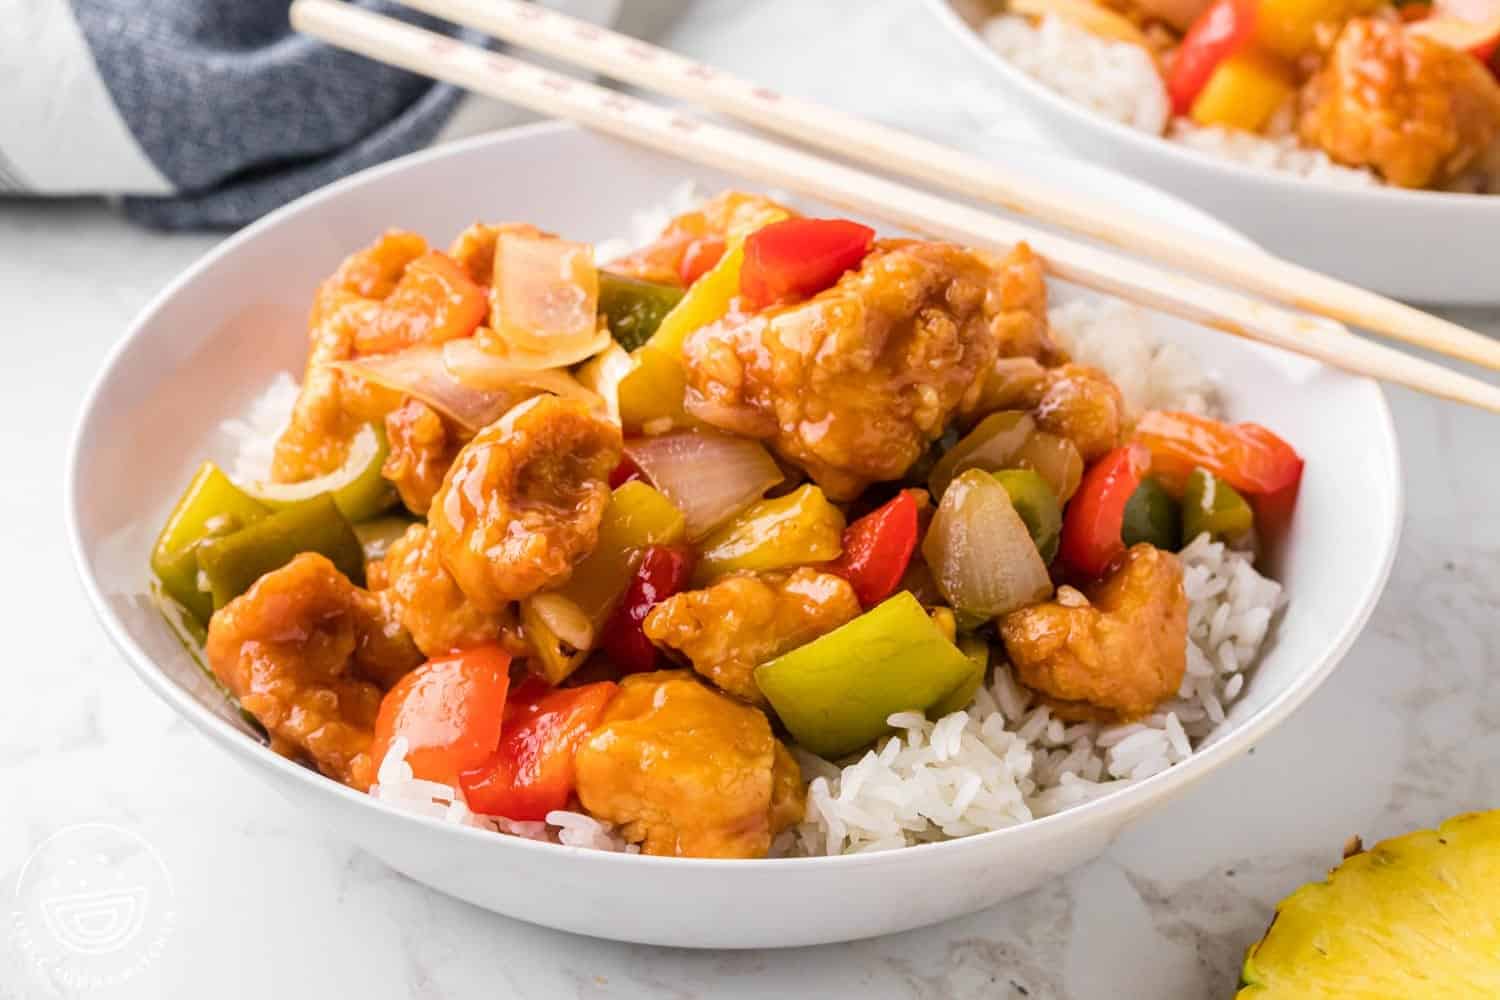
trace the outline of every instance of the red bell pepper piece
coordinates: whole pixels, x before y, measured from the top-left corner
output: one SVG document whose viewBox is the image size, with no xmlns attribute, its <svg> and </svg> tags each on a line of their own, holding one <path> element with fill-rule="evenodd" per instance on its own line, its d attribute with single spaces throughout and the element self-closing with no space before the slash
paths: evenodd
<svg viewBox="0 0 1500 1000">
<path fill-rule="evenodd" d="M 704 237 L 693 241 L 686 246 L 679 267 L 679 276 L 684 287 L 690 286 L 719 262 L 726 249 L 726 241 L 720 237 Z"/>
<path fill-rule="evenodd" d="M 644 633 L 643 622 L 652 607 L 685 588 L 691 575 L 694 561 L 691 553 L 684 549 L 667 546 L 652 546 L 645 549 L 635 575 L 601 631 L 600 648 L 626 674 L 654 670 L 658 651 Z"/>
<path fill-rule="evenodd" d="M 1150 449 L 1153 474 L 1170 490 L 1179 492 L 1194 468 L 1201 467 L 1226 481 L 1241 493 L 1256 497 L 1292 491 L 1294 497 L 1305 462 L 1288 443 L 1261 425 L 1246 423 L 1232 425 L 1189 413 L 1156 411 L 1146 414 L 1136 426 L 1134 440 Z"/>
<path fill-rule="evenodd" d="M 842 554 L 828 568 L 849 581 L 864 608 L 871 608 L 893 594 L 901 582 L 917 544 L 919 529 L 919 513 L 917 501 L 912 491 L 903 490 L 895 498 L 849 525 L 842 535 Z"/>
<path fill-rule="evenodd" d="M 1224 60 L 1240 52 L 1253 42 L 1256 32 L 1256 0 L 1216 0 L 1193 23 L 1174 57 L 1166 82 L 1174 114 L 1187 114 L 1217 68 Z"/>
<path fill-rule="evenodd" d="M 550 811 L 566 808 L 575 788 L 574 756 L 579 745 L 596 726 L 618 687 L 607 681 L 577 687 L 556 689 L 535 677 L 529 677 L 519 685 L 505 708 L 503 732 L 497 750 L 483 765 L 463 772 L 459 781 L 468 806 L 476 812 L 521 821 L 542 821 Z"/>
<path fill-rule="evenodd" d="M 1152 454 L 1140 445 L 1132 444 L 1111 451 L 1087 469 L 1077 491 L 1066 509 L 1062 530 L 1059 555 L 1065 566 L 1082 576 L 1093 578 L 1101 577 L 1125 550 L 1122 534 L 1126 506 L 1151 466 Z"/>
<path fill-rule="evenodd" d="M 611 489 L 616 489 L 628 482 L 639 480 L 645 481 L 646 477 L 643 470 L 628 456 L 623 456 L 620 462 L 612 472 L 608 481 Z"/>
<path fill-rule="evenodd" d="M 808 297 L 833 285 L 844 272 L 857 266 L 869 252 L 875 239 L 875 230 L 849 220 L 834 219 L 793 218 L 770 224 L 746 237 L 740 280 L 741 294 L 752 308 L 762 308 L 783 299 Z"/>
<path fill-rule="evenodd" d="M 500 741 L 509 679 L 510 654 L 497 644 L 488 644 L 427 661 L 397 682 L 383 698 L 376 720 L 371 756 L 378 768 L 397 737 L 405 738 L 407 746 L 406 760 L 416 778 L 455 785 L 460 773 L 489 759 Z"/>
<path fill-rule="evenodd" d="M 360 329 L 356 335 L 356 347 L 360 353 L 381 353 L 401 350 L 419 343 L 439 343 L 472 335 L 484 320 L 489 310 L 488 299 L 484 289 L 473 281 L 462 267 L 444 253 L 430 251 L 409 263 L 389 296 L 382 301 L 374 322 Z"/>
</svg>

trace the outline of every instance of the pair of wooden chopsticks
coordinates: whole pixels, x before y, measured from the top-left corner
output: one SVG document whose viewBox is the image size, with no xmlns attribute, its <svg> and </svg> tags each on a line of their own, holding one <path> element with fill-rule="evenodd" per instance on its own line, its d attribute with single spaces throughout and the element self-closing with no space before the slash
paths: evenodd
<svg viewBox="0 0 1500 1000">
<path fill-rule="evenodd" d="M 1401 341 L 1500 370 L 1500 344 L 1455 324 L 1282 260 L 1183 232 L 1015 173 L 921 138 L 770 91 L 662 49 L 532 4 L 505 0 L 402 0 L 406 5 L 650 90 L 684 99 L 850 158 L 998 205 L 1224 282 L 1213 284 L 1007 219 L 750 134 L 713 123 L 332 0 L 295 0 L 290 15 L 296 29 L 349 50 L 677 157 L 791 190 L 918 233 L 1002 251 L 1024 239 L 1042 256 L 1051 274 L 1213 328 L 1276 346 L 1336 367 L 1500 413 L 1500 388 L 1351 334 L 1340 323 L 1357 323 Z M 1306 313 L 1282 308 L 1244 292 L 1286 303 Z"/>
</svg>

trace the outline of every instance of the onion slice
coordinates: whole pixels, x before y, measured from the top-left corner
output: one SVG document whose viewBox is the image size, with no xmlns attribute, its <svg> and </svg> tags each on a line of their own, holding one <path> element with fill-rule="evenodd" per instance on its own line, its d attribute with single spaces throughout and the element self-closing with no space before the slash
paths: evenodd
<svg viewBox="0 0 1500 1000">
<path fill-rule="evenodd" d="M 516 404 L 538 393 L 538 388 L 515 383 L 490 387 L 474 386 L 458 379 L 445 364 L 443 350 L 438 346 L 420 345 L 396 353 L 370 356 L 350 361 L 331 362 L 329 368 L 364 379 L 422 401 L 467 430 L 476 432 L 496 420 Z"/>
<path fill-rule="evenodd" d="M 494 258 L 491 307 L 491 327 L 500 338 L 526 351 L 573 350 L 592 339 L 597 331 L 598 277 L 590 245 L 516 232 L 504 232 L 498 237 Z"/>
<path fill-rule="evenodd" d="M 625 451 L 654 485 L 686 517 L 688 538 L 696 540 L 749 506 L 785 477 L 773 458 L 760 442 L 707 430 L 687 430 L 627 441 Z"/>
<path fill-rule="evenodd" d="M 581 385 L 598 395 L 604 402 L 608 414 L 615 423 L 621 423 L 619 400 L 619 386 L 624 377 L 632 370 L 633 361 L 629 353 L 611 339 L 610 345 L 603 351 L 595 355 L 577 371 L 576 377 Z"/>
<path fill-rule="evenodd" d="M 533 371 L 545 369 L 570 367 L 585 361 L 609 348 L 615 342 L 609 330 L 602 322 L 593 337 L 573 343 L 555 343 L 542 350 L 527 349 L 516 345 L 488 327 L 481 327 L 471 339 L 453 339 L 447 344 L 469 344 L 470 348 L 494 358 L 496 362 L 519 371 Z"/>
<path fill-rule="evenodd" d="M 471 338 L 446 342 L 441 349 L 443 363 L 451 377 L 474 390 L 493 392 L 514 391 L 533 396 L 538 391 L 552 393 L 565 398 L 574 398 L 602 411 L 607 408 L 603 399 L 583 386 L 567 371 L 561 368 L 541 369 L 515 368 L 502 359 L 484 350 Z"/>
<path fill-rule="evenodd" d="M 994 617 L 1037 603 L 1052 594 L 1052 585 L 1048 571 L 1027 528 L 1000 482 L 989 473 L 974 468 L 957 476 L 944 492 L 921 549 L 940 591 L 954 608 L 965 613 Z"/>
</svg>

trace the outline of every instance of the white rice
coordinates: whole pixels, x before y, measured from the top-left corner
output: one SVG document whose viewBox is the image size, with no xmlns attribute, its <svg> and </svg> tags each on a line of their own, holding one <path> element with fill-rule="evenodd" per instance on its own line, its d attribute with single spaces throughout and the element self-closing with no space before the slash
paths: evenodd
<svg viewBox="0 0 1500 1000">
<path fill-rule="evenodd" d="M 476 814 L 469 809 L 461 790 L 441 783 L 417 779 L 405 758 L 409 748 L 404 737 L 398 737 L 392 744 L 378 771 L 377 781 L 370 789 L 371 796 L 405 811 L 440 819 L 454 824 L 486 829 L 534 840 L 556 843 L 575 847 L 637 854 L 639 848 L 616 835 L 612 826 L 579 812 L 558 810 L 548 813 L 544 822 L 520 822 L 501 817 Z"/>
<path fill-rule="evenodd" d="M 1239 696 L 1283 599 L 1280 585 L 1254 571 L 1251 558 L 1204 537 L 1182 550 L 1189 615 L 1188 671 L 1176 698 L 1145 719 L 1123 726 L 1063 722 L 1016 681 L 1007 665 L 1000 663 L 968 708 L 931 722 L 918 712 L 899 712 L 888 720 L 896 732 L 853 763 L 840 767 L 794 748 L 809 784 L 806 818 L 772 847 L 778 855 L 823 855 L 891 849 L 1001 829 L 1085 803 L 1182 762 L 1221 725 Z M 1156 341 L 1146 311 L 1114 300 L 1068 302 L 1053 309 L 1049 318 L 1062 344 L 1076 359 L 1110 371 L 1133 411 L 1170 407 L 1211 414 L 1218 408 L 1213 383 L 1188 351 Z M 456 788 L 415 778 L 406 760 L 406 743 L 398 738 L 382 763 L 371 795 L 401 809 L 463 825 L 576 847 L 636 853 L 611 826 L 579 812 L 555 810 L 539 823 L 475 814 Z M 235 450 L 229 466 L 238 481 L 266 479 L 276 439 L 287 420 L 298 392 L 295 380 L 283 373 L 248 409 L 245 416 L 220 425 Z M 648 238 L 660 229 L 667 214 L 692 206 L 699 193 L 686 185 L 661 212 L 641 213 L 638 227 Z"/>
<path fill-rule="evenodd" d="M 1382 182 L 1370 171 L 1339 166 L 1320 150 L 1303 147 L 1291 132 L 1289 120 L 1273 127 L 1266 136 L 1241 131 L 1201 127 L 1185 119 L 1172 117 L 1164 81 L 1150 53 L 1138 45 L 1102 38 L 1061 18 L 1049 16 L 1034 24 L 1024 16 L 1002 15 L 987 20 L 980 31 L 985 40 L 1004 59 L 1053 90 L 1113 120 L 1251 167 L 1292 174 L 1306 179 L 1345 186 L 1376 186 Z"/>
<path fill-rule="evenodd" d="M 1262 135 L 1239 130 L 1200 126 L 1188 119 L 1178 118 L 1172 122 L 1167 138 L 1189 147 L 1256 168 L 1292 174 L 1304 179 L 1349 187 L 1381 186 L 1381 181 L 1372 171 L 1347 167 L 1336 163 L 1321 150 L 1303 145 L 1291 131 L 1289 122 L 1280 127 L 1273 125 L 1268 135 Z"/>
<path fill-rule="evenodd" d="M 1048 320 L 1058 341 L 1076 361 L 1106 370 L 1121 390 L 1132 418 L 1151 409 L 1174 409 L 1209 415 L 1217 409 L 1217 391 L 1213 382 L 1187 350 L 1171 343 L 1159 340 L 1151 333 L 1151 314 L 1119 300 L 1079 300 L 1052 308 Z"/>
<path fill-rule="evenodd" d="M 884 850 L 999 829 L 1063 811 L 1161 772 L 1189 758 L 1195 746 L 1214 733 L 1241 692 L 1283 598 L 1280 585 L 1254 571 L 1251 558 L 1204 536 L 1183 549 L 1184 585 L 1189 601 L 1188 669 L 1177 697 L 1146 718 L 1130 724 L 1064 723 L 1016 681 L 1008 665 L 998 664 L 991 680 L 967 709 L 931 722 L 918 712 L 897 713 L 888 720 L 899 731 L 843 769 L 802 753 L 798 755 L 810 780 L 805 821 L 777 846 L 786 854 L 821 855 Z"/>
<path fill-rule="evenodd" d="M 1035 25 L 1023 17 L 1005 15 L 989 19 L 980 30 L 987 43 L 1005 59 L 1046 86 L 1111 119 L 1154 134 L 1164 133 L 1170 116 L 1170 102 L 1165 85 L 1150 54 L 1140 46 L 1100 38 L 1060 18 L 1048 16 Z"/>
<path fill-rule="evenodd" d="M 654 240 L 667 226 L 675 216 L 691 211 L 705 200 L 704 190 L 694 181 L 689 180 L 677 185 L 663 201 L 632 213 L 628 227 L 628 233 L 622 236 L 599 241 L 594 246 L 595 260 L 602 262 L 613 261 Z"/>
<path fill-rule="evenodd" d="M 227 419 L 221 423 L 220 430 L 230 441 L 233 459 L 229 464 L 229 475 L 237 484 L 269 481 L 277 438 L 288 423 L 299 392 L 299 385 L 289 373 L 282 372 L 277 374 L 269 386 L 251 403 L 243 417 Z"/>
</svg>

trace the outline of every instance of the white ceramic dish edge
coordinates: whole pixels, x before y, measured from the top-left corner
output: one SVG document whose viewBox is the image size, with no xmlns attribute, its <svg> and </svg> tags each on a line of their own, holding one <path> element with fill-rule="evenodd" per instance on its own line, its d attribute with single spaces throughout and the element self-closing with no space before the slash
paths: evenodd
<svg viewBox="0 0 1500 1000">
<path fill-rule="evenodd" d="M 1108 119 L 1029 76 L 992 50 L 951 0 L 923 0 L 936 17 L 1035 122 L 1069 148 L 1098 163 L 1126 172 L 1195 204 L 1231 224 L 1268 249 L 1313 268 L 1396 298 L 1436 305 L 1480 305 L 1500 302 L 1500 286 L 1493 264 L 1500 250 L 1500 197 L 1375 187 L 1353 188 L 1314 183 L 1218 157 Z M 1422 248 L 1419 260 L 1412 248 Z"/>
</svg>

